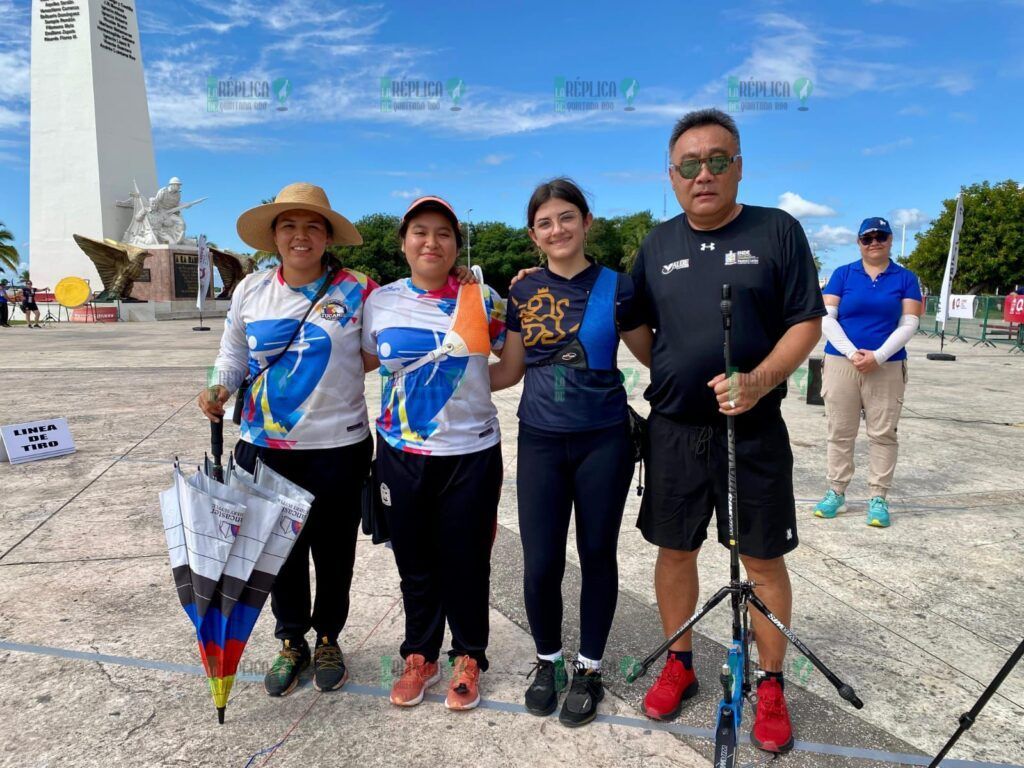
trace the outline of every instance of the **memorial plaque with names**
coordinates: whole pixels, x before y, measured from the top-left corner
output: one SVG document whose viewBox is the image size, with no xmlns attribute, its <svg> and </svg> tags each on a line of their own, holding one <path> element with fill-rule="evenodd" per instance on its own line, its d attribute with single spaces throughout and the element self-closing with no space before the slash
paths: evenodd
<svg viewBox="0 0 1024 768">
<path fill-rule="evenodd" d="M 198 254 L 175 253 L 173 265 L 174 277 L 174 292 L 175 298 L 184 299 L 195 298 L 198 290 Z"/>
<path fill-rule="evenodd" d="M 39 16 L 43 23 L 43 42 L 52 42 L 72 40 L 77 39 L 77 21 L 81 14 L 81 8 L 78 0 L 42 0 L 39 7 Z"/>
<path fill-rule="evenodd" d="M 151 269 L 147 267 L 142 269 L 140 274 L 138 278 L 136 278 L 135 282 L 142 282 L 147 283 L 151 282 Z"/>
<path fill-rule="evenodd" d="M 129 3 L 122 0 L 101 0 L 100 9 L 100 17 L 97 21 L 96 28 L 100 34 L 99 47 L 104 50 L 121 56 L 132 61 L 136 61 L 136 41 L 131 31 L 129 14 L 134 14 L 134 7 Z"/>
</svg>

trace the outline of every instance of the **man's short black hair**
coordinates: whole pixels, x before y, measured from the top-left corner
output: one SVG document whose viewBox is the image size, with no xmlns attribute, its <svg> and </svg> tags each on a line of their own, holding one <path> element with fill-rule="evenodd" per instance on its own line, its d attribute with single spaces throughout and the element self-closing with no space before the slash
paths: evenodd
<svg viewBox="0 0 1024 768">
<path fill-rule="evenodd" d="M 676 124 L 672 132 L 669 143 L 669 152 L 673 150 L 676 143 L 682 134 L 691 129 L 707 125 L 718 125 L 726 129 L 735 139 L 738 152 L 740 148 L 740 135 L 736 124 L 732 117 L 718 109 L 712 108 L 708 108 L 688 112 Z"/>
</svg>

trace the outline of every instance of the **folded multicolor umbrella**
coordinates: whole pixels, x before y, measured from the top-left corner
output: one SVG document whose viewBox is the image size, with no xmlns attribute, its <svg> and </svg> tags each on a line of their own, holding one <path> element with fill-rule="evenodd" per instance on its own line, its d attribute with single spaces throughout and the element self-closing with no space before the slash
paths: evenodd
<svg viewBox="0 0 1024 768">
<path fill-rule="evenodd" d="M 309 510 L 311 496 L 295 485 L 293 497 L 286 497 L 275 490 L 260 488 L 241 474 L 231 476 L 229 486 L 198 473 L 186 481 L 176 463 L 174 486 L 161 494 L 161 507 L 173 574 L 182 605 L 195 626 L 199 648 L 217 710 L 219 722 L 223 723 L 225 708 L 242 653 L 278 571 L 288 555 Z"/>
</svg>

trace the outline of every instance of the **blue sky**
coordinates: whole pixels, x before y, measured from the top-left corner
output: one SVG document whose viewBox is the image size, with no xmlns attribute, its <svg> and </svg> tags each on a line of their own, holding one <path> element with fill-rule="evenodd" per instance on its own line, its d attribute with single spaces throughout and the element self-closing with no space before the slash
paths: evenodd
<svg viewBox="0 0 1024 768">
<path fill-rule="evenodd" d="M 441 194 L 476 220 L 502 220 L 521 226 L 530 190 L 543 178 L 569 173 L 591 194 L 595 213 L 609 216 L 648 208 L 660 219 L 665 191 L 669 217 L 680 210 L 664 179 L 664 152 L 673 121 L 692 107 L 727 106 L 727 79 L 792 82 L 807 77 L 814 86 L 802 112 L 791 99 L 782 110 L 739 113 L 745 172 L 740 202 L 785 207 L 799 217 L 827 268 L 856 258 L 852 235 L 861 219 L 872 214 L 908 222 L 908 252 L 914 231 L 940 212 L 942 198 L 954 197 L 961 184 L 1021 177 L 1024 70 L 1024 3 L 1005 1 L 760 2 L 725 4 L 591 2 L 571 15 L 550 1 L 492 4 L 444 2 L 354 5 L 306 0 L 137 0 L 159 180 L 181 176 L 185 199 L 210 198 L 186 216 L 190 234 L 203 233 L 223 247 L 245 250 L 233 227 L 239 213 L 293 180 L 309 180 L 326 188 L 334 207 L 353 219 L 376 210 L 397 213 L 419 192 Z M 24 261 L 28 254 L 29 1 L 0 0 L 0 219 L 13 231 Z M 252 114 L 207 112 L 206 87 L 207 79 L 290 81 L 287 110 Z M 438 110 L 381 112 L 380 77 L 422 81 L 463 80 L 462 110 L 452 111 L 446 94 Z M 555 110 L 554 79 L 585 82 L 637 80 L 633 112 L 619 94 L 614 110 L 559 115 Z"/>
</svg>

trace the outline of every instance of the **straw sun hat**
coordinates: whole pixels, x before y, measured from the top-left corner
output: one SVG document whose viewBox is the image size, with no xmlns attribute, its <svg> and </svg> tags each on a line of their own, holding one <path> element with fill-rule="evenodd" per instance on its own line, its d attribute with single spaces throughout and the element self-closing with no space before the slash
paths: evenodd
<svg viewBox="0 0 1024 768">
<path fill-rule="evenodd" d="M 360 245 L 364 241 L 355 227 L 347 218 L 332 210 L 326 194 L 322 188 L 308 183 L 300 182 L 291 184 L 280 190 L 273 203 L 261 205 L 245 211 L 237 220 L 237 231 L 241 239 L 248 245 L 256 249 L 273 253 L 277 252 L 272 225 L 275 218 L 286 211 L 303 210 L 320 214 L 329 222 L 333 231 L 333 245 Z"/>
</svg>

